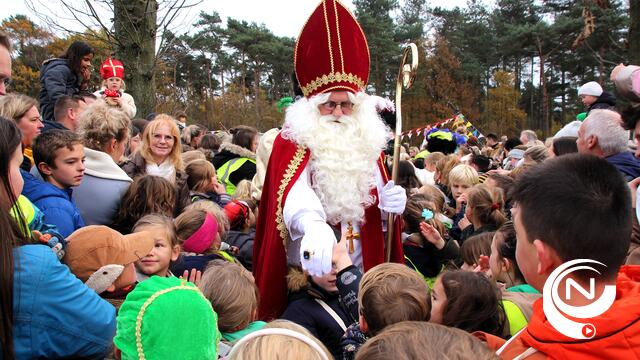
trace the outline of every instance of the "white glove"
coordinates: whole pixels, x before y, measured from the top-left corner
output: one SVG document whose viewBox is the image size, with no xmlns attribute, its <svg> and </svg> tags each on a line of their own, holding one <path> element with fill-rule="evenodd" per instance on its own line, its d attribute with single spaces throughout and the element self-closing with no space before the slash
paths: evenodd
<svg viewBox="0 0 640 360">
<path fill-rule="evenodd" d="M 334 232 L 328 224 L 320 221 L 314 221 L 305 226 L 305 234 L 301 240 L 300 249 L 300 260 L 303 269 L 313 276 L 322 276 L 331 272 L 332 268 L 332 262 L 333 248 L 336 243 L 336 238 Z"/>
<path fill-rule="evenodd" d="M 379 196 L 380 199 L 378 207 L 385 212 L 399 215 L 404 212 L 407 199 L 406 193 L 405 189 L 400 186 L 396 186 L 393 181 L 389 181 L 381 190 Z"/>
</svg>

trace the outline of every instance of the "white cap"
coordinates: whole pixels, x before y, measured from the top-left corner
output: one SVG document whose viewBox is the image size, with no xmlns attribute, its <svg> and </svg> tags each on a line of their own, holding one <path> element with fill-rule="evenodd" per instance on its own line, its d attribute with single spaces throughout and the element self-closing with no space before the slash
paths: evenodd
<svg viewBox="0 0 640 360">
<path fill-rule="evenodd" d="M 593 81 L 585 84 L 580 87 L 578 91 L 578 95 L 589 95 L 598 97 L 602 94 L 603 90 L 601 86 L 597 82 Z"/>
<path fill-rule="evenodd" d="M 554 135 L 554 138 L 567 137 L 578 137 L 578 131 L 582 123 L 582 122 L 576 120 L 567 124 Z"/>
</svg>

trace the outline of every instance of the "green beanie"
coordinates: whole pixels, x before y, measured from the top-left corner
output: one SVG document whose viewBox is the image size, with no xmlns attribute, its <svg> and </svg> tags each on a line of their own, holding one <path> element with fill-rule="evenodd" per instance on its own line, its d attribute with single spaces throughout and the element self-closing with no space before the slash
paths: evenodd
<svg viewBox="0 0 640 360">
<path fill-rule="evenodd" d="M 210 303 L 195 285 L 174 277 L 168 278 L 154 276 L 138 284 L 132 292 L 128 294 L 117 315 L 117 331 L 113 342 L 122 353 L 122 359 L 146 359 L 150 360 L 175 358 L 186 359 L 217 359 L 217 348 L 220 336 L 217 326 L 217 315 L 213 310 Z"/>
<path fill-rule="evenodd" d="M 576 116 L 576 120 L 580 121 L 584 121 L 587 116 L 587 112 L 582 112 L 584 113 L 581 113 Z"/>
</svg>

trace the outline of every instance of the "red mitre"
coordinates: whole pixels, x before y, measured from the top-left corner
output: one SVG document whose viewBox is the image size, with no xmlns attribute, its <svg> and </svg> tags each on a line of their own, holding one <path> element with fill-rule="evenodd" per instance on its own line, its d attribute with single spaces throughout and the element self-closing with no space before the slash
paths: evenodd
<svg viewBox="0 0 640 360">
<path fill-rule="evenodd" d="M 358 92 L 364 89 L 368 81 L 370 62 L 368 44 L 362 29 L 352 14 L 337 0 L 323 0 L 307 21 L 298 38 L 294 54 L 295 70 L 301 88 L 305 97 L 310 97 L 317 94 L 333 91 L 341 91 Z"/>
<path fill-rule="evenodd" d="M 117 77 L 124 80 L 124 67 L 122 62 L 116 59 L 107 58 L 101 66 L 100 71 L 102 78 L 106 80 L 112 77 Z"/>
</svg>

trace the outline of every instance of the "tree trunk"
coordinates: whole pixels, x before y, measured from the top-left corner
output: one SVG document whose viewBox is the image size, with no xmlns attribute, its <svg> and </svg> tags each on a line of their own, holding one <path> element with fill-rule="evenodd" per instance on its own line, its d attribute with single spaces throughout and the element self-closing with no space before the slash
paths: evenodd
<svg viewBox="0 0 640 360">
<path fill-rule="evenodd" d="M 637 65 L 640 64 L 640 2 L 636 0 L 630 0 L 629 2 L 630 26 L 628 35 L 629 49 L 629 63 Z"/>
<path fill-rule="evenodd" d="M 115 33 L 119 40 L 119 45 L 116 51 L 117 56 L 125 65 L 128 69 L 125 73 L 127 85 L 127 90 L 135 100 L 137 108 L 137 116 L 144 117 L 149 113 L 154 112 L 156 103 L 155 70 L 155 51 L 157 24 L 157 15 L 158 7 L 157 0 L 113 0 L 114 10 L 114 27 Z"/>
</svg>

